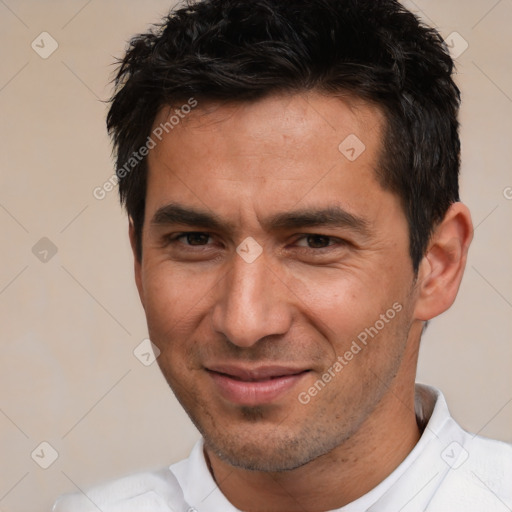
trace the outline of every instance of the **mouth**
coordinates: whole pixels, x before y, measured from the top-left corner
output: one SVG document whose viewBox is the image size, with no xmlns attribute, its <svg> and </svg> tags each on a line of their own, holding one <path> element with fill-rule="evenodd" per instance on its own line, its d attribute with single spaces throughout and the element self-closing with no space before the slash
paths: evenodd
<svg viewBox="0 0 512 512">
<path fill-rule="evenodd" d="M 309 369 L 294 368 L 282 366 L 262 366 L 255 368 L 247 368 L 239 366 L 225 365 L 217 365 L 206 368 L 207 372 L 213 381 L 215 389 L 224 399 L 233 404 L 249 406 L 253 406 L 272 403 L 281 398 L 301 381 L 310 371 Z"/>
</svg>

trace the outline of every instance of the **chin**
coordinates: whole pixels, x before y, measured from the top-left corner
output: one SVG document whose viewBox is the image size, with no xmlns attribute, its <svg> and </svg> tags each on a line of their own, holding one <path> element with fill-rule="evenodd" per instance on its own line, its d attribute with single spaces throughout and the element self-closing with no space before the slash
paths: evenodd
<svg viewBox="0 0 512 512">
<path fill-rule="evenodd" d="M 273 426 L 266 430 L 257 429 L 253 432 L 251 426 L 246 426 L 243 432 L 235 433 L 227 431 L 221 434 L 213 434 L 204 432 L 205 446 L 219 458 L 232 466 L 251 471 L 274 472 L 290 471 L 305 465 L 330 451 L 337 443 L 331 439 L 327 440 L 316 439 L 306 432 L 292 434 L 279 431 L 280 426 Z"/>
</svg>

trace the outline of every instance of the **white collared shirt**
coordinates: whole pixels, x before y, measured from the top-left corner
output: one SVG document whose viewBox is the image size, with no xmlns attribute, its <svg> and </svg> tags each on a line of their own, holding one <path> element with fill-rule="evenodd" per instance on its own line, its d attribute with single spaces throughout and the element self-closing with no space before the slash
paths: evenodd
<svg viewBox="0 0 512 512">
<path fill-rule="evenodd" d="M 377 486 L 356 500 L 332 512 L 512 512 L 512 445 L 467 433 L 451 417 L 442 392 L 432 387 L 416 384 L 416 417 L 424 429 L 420 440 L 400 465 Z M 99 508 L 102 512 L 241 512 L 230 503 L 217 486 L 207 466 L 203 451 L 203 439 L 197 442 L 188 458 L 158 471 L 135 474 L 95 488 L 83 494 L 79 493 L 59 497 L 52 512 L 96 512 Z"/>
</svg>

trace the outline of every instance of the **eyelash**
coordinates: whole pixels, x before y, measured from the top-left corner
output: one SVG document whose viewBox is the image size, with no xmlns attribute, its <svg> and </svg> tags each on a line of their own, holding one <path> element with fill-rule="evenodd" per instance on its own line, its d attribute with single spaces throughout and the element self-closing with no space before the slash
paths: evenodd
<svg viewBox="0 0 512 512">
<path fill-rule="evenodd" d="M 301 234 L 297 241 L 305 239 L 309 237 L 316 237 L 328 239 L 330 243 L 332 241 L 336 242 L 325 247 L 317 248 L 305 247 L 301 247 L 301 249 L 317 252 L 331 249 L 337 245 L 339 246 L 348 245 L 347 241 L 332 236 L 314 233 L 307 233 L 305 234 Z M 177 243 L 181 238 L 186 237 L 190 235 L 207 235 L 211 240 L 212 235 L 206 232 L 192 231 L 194 232 L 187 232 L 179 233 L 175 235 L 166 237 L 166 245 Z M 207 247 L 207 245 L 197 245 L 183 244 L 187 247 Z"/>
</svg>

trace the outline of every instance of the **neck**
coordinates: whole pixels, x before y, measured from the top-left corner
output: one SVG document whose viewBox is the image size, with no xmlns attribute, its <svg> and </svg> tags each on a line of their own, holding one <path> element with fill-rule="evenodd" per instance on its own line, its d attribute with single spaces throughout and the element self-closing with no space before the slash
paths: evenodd
<svg viewBox="0 0 512 512">
<path fill-rule="evenodd" d="M 360 427 L 354 435 L 330 452 L 295 470 L 274 473 L 251 471 L 234 467 L 226 463 L 205 447 L 205 452 L 212 473 L 221 491 L 236 508 L 249 512 L 296 512 L 320 512 L 341 507 L 355 500 L 368 492 L 390 475 L 407 456 L 421 437 L 414 412 L 414 386 L 409 384 L 406 388 L 389 389 L 373 413 Z"/>
</svg>

